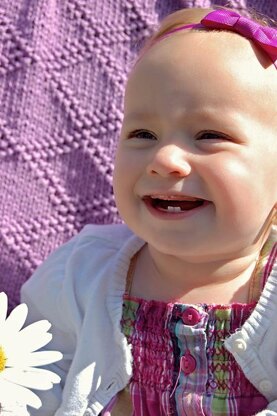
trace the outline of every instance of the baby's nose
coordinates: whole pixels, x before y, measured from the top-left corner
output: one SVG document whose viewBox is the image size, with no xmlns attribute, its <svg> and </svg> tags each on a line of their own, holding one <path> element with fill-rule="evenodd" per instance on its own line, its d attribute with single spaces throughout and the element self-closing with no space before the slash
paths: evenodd
<svg viewBox="0 0 277 416">
<path fill-rule="evenodd" d="M 190 156 L 188 152 L 178 146 L 171 144 L 162 147 L 156 151 L 148 165 L 147 172 L 152 175 L 169 176 L 184 177 L 189 175 L 191 171 Z"/>
</svg>

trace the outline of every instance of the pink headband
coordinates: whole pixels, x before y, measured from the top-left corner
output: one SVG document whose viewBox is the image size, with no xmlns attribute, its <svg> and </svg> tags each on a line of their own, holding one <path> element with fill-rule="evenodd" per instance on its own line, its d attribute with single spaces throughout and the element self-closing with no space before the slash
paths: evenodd
<svg viewBox="0 0 277 416">
<path fill-rule="evenodd" d="M 158 39 L 158 41 L 174 33 L 185 29 L 194 28 L 217 29 L 229 30 L 237 33 L 252 41 L 261 48 L 269 57 L 277 69 L 277 29 L 272 27 L 263 26 L 246 17 L 244 17 L 235 12 L 223 9 L 224 10 L 215 10 L 206 15 L 201 21 L 201 23 L 185 25 L 174 29 L 168 32 Z"/>
</svg>

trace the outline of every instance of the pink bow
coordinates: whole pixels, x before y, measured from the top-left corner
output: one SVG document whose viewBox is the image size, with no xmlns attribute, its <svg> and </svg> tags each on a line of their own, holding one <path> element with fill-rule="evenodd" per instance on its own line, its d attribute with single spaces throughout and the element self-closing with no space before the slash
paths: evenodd
<svg viewBox="0 0 277 416">
<path fill-rule="evenodd" d="M 277 69 L 277 29 L 272 27 L 263 26 L 246 17 L 242 16 L 235 12 L 227 10 L 216 10 L 211 12 L 201 20 L 201 24 L 206 28 L 217 29 L 221 29 L 233 31 L 249 39 L 262 48 L 271 59 L 276 67 Z"/>
</svg>

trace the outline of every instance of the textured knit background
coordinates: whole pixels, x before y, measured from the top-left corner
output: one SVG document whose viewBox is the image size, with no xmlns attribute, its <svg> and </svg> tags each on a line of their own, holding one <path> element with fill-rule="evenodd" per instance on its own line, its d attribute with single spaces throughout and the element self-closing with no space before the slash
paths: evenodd
<svg viewBox="0 0 277 416">
<path fill-rule="evenodd" d="M 208 7 L 212 4 L 225 5 L 227 1 L 139 0 L 0 0 L 0 180 L 1 194 L 0 217 L 0 291 L 5 290 L 10 298 L 10 308 L 18 302 L 20 287 L 33 271 L 52 250 L 75 234 L 87 223 L 110 223 L 119 221 L 112 194 L 112 179 L 113 157 L 122 117 L 122 105 L 125 79 L 137 48 L 150 33 L 154 25 L 169 12 L 184 7 Z M 233 0 L 228 3 L 239 10 L 248 6 L 277 19 L 277 0 Z"/>
</svg>

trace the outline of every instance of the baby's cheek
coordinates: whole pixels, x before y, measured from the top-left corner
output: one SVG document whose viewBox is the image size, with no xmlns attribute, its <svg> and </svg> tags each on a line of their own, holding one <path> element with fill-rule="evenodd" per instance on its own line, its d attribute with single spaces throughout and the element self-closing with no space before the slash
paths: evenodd
<svg viewBox="0 0 277 416">
<path fill-rule="evenodd" d="M 212 196 L 215 199 L 218 209 L 222 209 L 227 215 L 231 212 L 234 217 L 246 214 L 247 210 L 250 216 L 252 211 L 254 211 L 261 198 L 262 200 L 266 183 L 264 175 L 259 173 L 259 168 L 257 169 L 252 162 L 249 163 L 243 160 L 239 160 L 234 157 L 223 158 L 216 166 L 214 165 L 209 167 L 210 185 Z"/>
<path fill-rule="evenodd" d="M 228 195 L 232 198 L 235 194 L 240 194 L 245 191 L 249 191 L 249 186 L 252 182 L 257 174 L 257 170 L 252 166 L 239 160 L 232 156 L 230 157 L 223 158 L 220 162 L 216 164 L 211 163 L 209 167 L 209 175 L 212 179 L 215 185 L 216 189 L 224 194 Z"/>
</svg>

